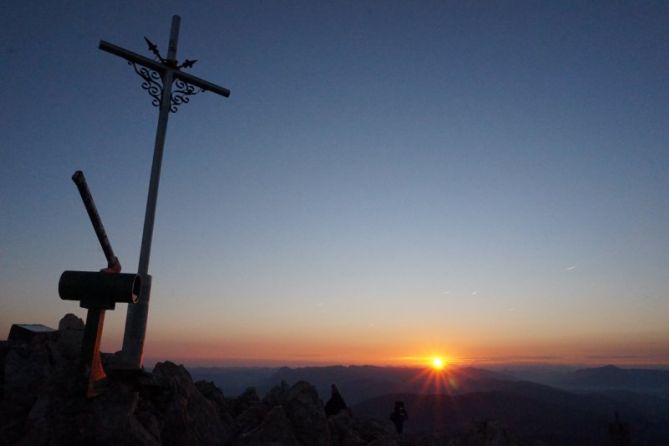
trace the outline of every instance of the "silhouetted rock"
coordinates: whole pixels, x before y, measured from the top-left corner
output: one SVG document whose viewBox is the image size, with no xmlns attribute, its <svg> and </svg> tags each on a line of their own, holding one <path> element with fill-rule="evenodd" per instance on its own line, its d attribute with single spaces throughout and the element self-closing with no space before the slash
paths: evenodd
<svg viewBox="0 0 669 446">
<path fill-rule="evenodd" d="M 257 428 L 262 422 L 269 410 L 269 407 L 259 402 L 255 402 L 248 406 L 239 416 L 235 418 L 235 436 L 242 436 L 251 432 Z"/>
<path fill-rule="evenodd" d="M 164 445 L 172 445 L 195 444 L 202 445 L 223 445 L 231 436 L 233 426 L 226 426 L 220 418 L 218 407 L 212 402 L 204 397 L 192 381 L 190 375 L 184 367 L 168 361 L 156 364 L 153 375 L 158 385 L 162 386 L 164 390 L 157 399 L 156 406 L 161 413 L 164 424 L 160 434 Z"/>
<path fill-rule="evenodd" d="M 474 427 L 459 441 L 454 441 L 451 446 L 518 446 L 518 443 L 512 438 L 507 429 L 502 423 L 494 420 L 484 420 L 476 423 Z"/>
<path fill-rule="evenodd" d="M 6 392 L 0 404 L 1 422 L 0 431 L 6 444 L 30 445 L 76 445 L 80 444 L 159 445 L 160 441 L 143 427 L 133 415 L 137 402 L 137 394 L 117 383 L 109 383 L 109 390 L 96 399 L 88 400 L 83 397 L 85 379 L 77 360 L 68 359 L 69 339 L 60 335 L 32 339 L 30 343 L 20 342 L 11 342 L 4 366 Z"/>
<path fill-rule="evenodd" d="M 255 428 L 238 436 L 234 443 L 235 445 L 244 446 L 298 446 L 301 444 L 296 437 L 291 422 L 287 416 L 283 406 L 278 405 L 269 410 L 264 417 L 261 423 Z"/>
<path fill-rule="evenodd" d="M 328 427 L 330 434 L 332 444 L 343 446 L 360 446 L 368 444 L 366 442 L 355 428 L 353 419 L 348 411 L 342 411 L 328 418 Z M 374 436 L 370 436 L 369 438 L 374 438 Z"/>
<path fill-rule="evenodd" d="M 57 331 L 52 328 L 39 324 L 13 324 L 10 329 L 8 340 L 12 342 L 30 343 L 35 342 L 42 342 L 52 337 Z"/>
<path fill-rule="evenodd" d="M 275 386 L 267 392 L 266 396 L 263 398 L 263 402 L 269 406 L 273 406 L 282 404 L 286 397 L 290 388 L 290 387 L 286 382 L 282 380 L 279 384 Z"/>
<path fill-rule="evenodd" d="M 381 420 L 368 417 L 364 417 L 362 418 L 356 418 L 352 419 L 352 427 L 364 441 L 369 442 L 379 438 L 383 438 L 391 436 L 395 437 L 395 429 L 392 423 L 387 420 Z"/>
<path fill-rule="evenodd" d="M 233 406 L 234 414 L 235 416 L 239 415 L 245 411 L 252 406 L 260 403 L 260 399 L 257 393 L 256 389 L 251 387 L 246 389 L 235 401 Z"/>
<path fill-rule="evenodd" d="M 81 345 L 85 326 L 83 320 L 74 315 L 75 314 L 68 313 L 59 321 L 59 340 L 58 344 L 59 348 L 59 353 L 67 360 L 76 361 L 79 356 L 81 349 Z"/>
<path fill-rule="evenodd" d="M 162 445 L 223 445 L 231 439 L 233 431 L 233 420 L 224 403 L 222 393 L 212 386 L 201 384 L 200 391 L 184 368 L 169 362 L 157 364 L 153 373 L 135 373 L 131 380 L 107 380 L 107 390 L 93 400 L 84 398 L 85 378 L 78 360 L 81 326 L 74 317 L 66 317 L 59 326 L 61 330 L 55 335 L 26 338 L 20 335 L 13 341 L 3 343 L 2 368 L 2 399 L 0 403 L 0 445 L 113 445 L 153 446 Z"/>
<path fill-rule="evenodd" d="M 328 424 L 323 405 L 314 386 L 306 382 L 302 381 L 296 384 L 289 389 L 282 403 L 293 426 L 296 436 L 303 444 L 314 445 L 330 445 L 330 437 L 328 429 Z"/>
<path fill-rule="evenodd" d="M 4 400 L 4 384 L 5 378 L 4 380 L 5 364 L 5 358 L 7 354 L 10 349 L 10 343 L 7 341 L 0 341 L 0 400 Z M 0 446 L 2 445 L 0 442 Z"/>
<path fill-rule="evenodd" d="M 413 443 L 407 441 L 404 444 L 400 443 L 400 439 L 394 435 L 387 435 L 389 436 L 384 436 L 376 439 L 369 443 L 368 442 L 368 446 L 405 446 L 403 445 L 410 446 L 408 445 L 414 446 Z"/>
<path fill-rule="evenodd" d="M 7 352 L 4 359 L 4 399 L 14 405 L 25 410 L 29 410 L 35 402 L 40 394 L 44 393 L 49 384 L 52 368 L 49 360 L 50 350 L 47 339 L 41 338 L 29 343 L 13 342 Z"/>
<path fill-rule="evenodd" d="M 217 409 L 222 422 L 226 425 L 231 426 L 234 424 L 234 418 L 232 414 L 232 404 L 224 397 L 223 393 L 213 382 L 201 380 L 196 382 L 195 385 L 202 395 L 214 404 Z"/>
<path fill-rule="evenodd" d="M 58 329 L 59 331 L 70 330 L 84 330 L 85 326 L 84 320 L 71 313 L 67 313 L 59 322 Z"/>
</svg>

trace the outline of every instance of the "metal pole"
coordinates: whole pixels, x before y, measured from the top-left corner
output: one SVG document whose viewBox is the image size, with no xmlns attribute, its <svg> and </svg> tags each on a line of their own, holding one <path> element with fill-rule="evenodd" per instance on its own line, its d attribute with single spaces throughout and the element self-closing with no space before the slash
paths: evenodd
<svg viewBox="0 0 669 446">
<path fill-rule="evenodd" d="M 72 179 L 78 190 L 90 219 L 99 242 L 105 255 L 108 265 L 108 269 L 115 272 L 120 272 L 121 268 L 121 264 L 115 254 L 108 238 L 103 224 L 88 186 L 84 175 L 82 171 L 78 170 L 73 174 Z"/>
<path fill-rule="evenodd" d="M 141 367 L 143 363 L 143 350 L 145 338 L 151 287 L 148 272 L 157 199 L 166 130 L 171 104 L 171 89 L 174 78 L 174 69 L 166 69 L 163 75 L 163 85 L 155 143 L 151 174 L 147 200 L 138 272 L 142 281 L 142 290 L 137 304 L 128 306 L 123 344 L 123 353 L 126 359 L 134 365 Z M 175 15 L 172 19 L 167 59 L 167 63 L 176 66 L 176 56 L 180 21 L 180 17 Z"/>
</svg>

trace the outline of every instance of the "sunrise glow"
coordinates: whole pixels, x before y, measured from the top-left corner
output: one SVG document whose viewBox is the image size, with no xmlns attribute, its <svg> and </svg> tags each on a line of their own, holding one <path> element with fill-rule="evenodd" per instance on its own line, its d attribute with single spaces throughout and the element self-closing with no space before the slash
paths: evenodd
<svg viewBox="0 0 669 446">
<path fill-rule="evenodd" d="M 432 368 L 436 370 L 443 370 L 445 366 L 445 362 L 443 358 L 439 357 L 434 357 L 432 360 Z"/>
</svg>

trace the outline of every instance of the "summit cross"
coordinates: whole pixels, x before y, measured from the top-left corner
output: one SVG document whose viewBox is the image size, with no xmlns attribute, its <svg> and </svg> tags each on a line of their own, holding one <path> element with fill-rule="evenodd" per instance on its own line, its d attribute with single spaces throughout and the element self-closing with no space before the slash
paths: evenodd
<svg viewBox="0 0 669 446">
<path fill-rule="evenodd" d="M 145 38 L 149 48 L 157 60 L 140 55 L 102 40 L 99 45 L 99 49 L 126 59 L 143 81 L 141 86 L 153 99 L 152 104 L 159 108 L 159 114 L 142 238 L 138 272 L 141 277 L 142 289 L 137 304 L 128 306 L 123 343 L 123 354 L 127 361 L 134 366 L 141 367 L 143 362 L 143 350 L 146 332 L 151 286 L 151 277 L 148 272 L 158 190 L 167 123 L 169 114 L 177 111 L 179 106 L 189 102 L 191 96 L 201 92 L 210 91 L 228 98 L 230 94 L 229 90 L 182 71 L 193 66 L 197 60 L 185 60 L 180 65 L 176 58 L 180 19 L 176 14 L 172 19 L 167 55 L 164 59 L 160 54 L 157 45 Z"/>
</svg>

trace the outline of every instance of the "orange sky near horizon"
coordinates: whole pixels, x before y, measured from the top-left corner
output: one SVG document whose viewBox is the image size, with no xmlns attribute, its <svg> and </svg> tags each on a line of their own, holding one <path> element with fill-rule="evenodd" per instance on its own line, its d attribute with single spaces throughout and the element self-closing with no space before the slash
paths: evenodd
<svg viewBox="0 0 669 446">
<path fill-rule="evenodd" d="M 347 335 L 330 336 L 326 333 L 306 335 L 299 333 L 292 335 L 278 334 L 239 335 L 226 338 L 214 333 L 195 335 L 181 341 L 174 332 L 163 330 L 152 334 L 147 340 L 145 359 L 147 363 L 169 360 L 193 366 L 281 366 L 340 365 L 417 366 L 429 367 L 434 357 L 443 357 L 447 365 L 475 365 L 482 366 L 504 363 L 601 365 L 605 364 L 632 365 L 646 364 L 669 365 L 669 342 L 659 334 L 648 333 L 629 336 L 623 342 L 615 335 L 565 336 L 561 339 L 537 336 L 527 340 L 498 337 L 486 337 L 448 340 L 440 340 L 433 336 L 415 336 L 404 337 L 400 334 L 387 333 L 386 339 L 353 333 Z M 120 342 L 120 337 L 108 343 Z"/>
<path fill-rule="evenodd" d="M 390 345 L 360 346 L 326 344 L 318 345 L 314 342 L 299 344 L 285 344 L 280 341 L 252 342 L 224 342 L 212 344 L 195 342 L 164 342 L 156 341 L 147 343 L 146 363 L 151 363 L 166 360 L 197 366 L 303 366 L 336 365 L 419 366 L 428 367 L 435 356 L 443 357 L 448 365 L 475 365 L 482 366 L 506 363 L 549 364 L 573 364 L 596 365 L 610 364 L 623 365 L 669 365 L 667 346 L 649 347 L 630 346 L 627 354 L 620 354 L 618 348 L 594 343 L 570 347 L 563 345 L 536 345 L 534 349 L 529 346 L 505 346 L 485 348 L 474 346 L 469 349 L 463 348 L 426 349 L 419 347 L 400 349 Z M 547 352 L 542 356 L 536 352 Z"/>
<path fill-rule="evenodd" d="M 559 335 L 553 330 L 515 331 L 441 328 L 435 329 L 405 325 L 401 327 L 358 326 L 339 331 L 325 327 L 288 327 L 284 325 L 257 324 L 244 329 L 242 325 L 220 326 L 202 323 L 203 319 L 192 318 L 184 314 L 167 318 L 162 315 L 163 311 L 156 305 L 155 318 L 150 320 L 144 361 L 149 365 L 166 360 L 193 366 L 284 366 L 335 365 L 428 366 L 434 356 L 443 357 L 448 364 L 485 366 L 503 363 L 604 365 L 669 365 L 669 336 L 657 330 L 608 330 L 577 331 Z M 125 316 L 124 306 L 120 305 L 117 310 L 107 312 L 101 351 L 114 352 L 120 348 Z M 59 321 L 34 318 L 28 312 L 27 318 L 16 323 L 41 323 L 56 328 Z M 86 311 L 73 305 L 65 310 L 73 312 L 85 320 Z"/>
</svg>

